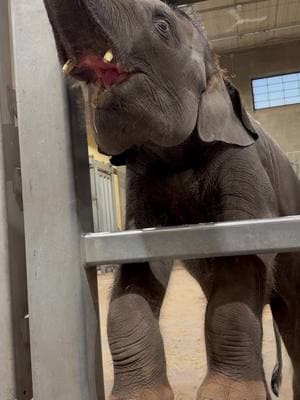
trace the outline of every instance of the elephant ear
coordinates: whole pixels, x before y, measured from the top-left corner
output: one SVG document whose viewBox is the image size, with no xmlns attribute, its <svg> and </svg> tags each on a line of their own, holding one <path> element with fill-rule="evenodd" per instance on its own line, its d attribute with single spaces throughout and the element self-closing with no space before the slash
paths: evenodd
<svg viewBox="0 0 300 400">
<path fill-rule="evenodd" d="M 201 96 L 197 126 L 199 135 L 202 141 L 207 142 L 212 142 L 219 141 L 244 147 L 251 145 L 257 140 L 259 136 L 257 130 L 252 123 L 248 114 L 242 104 L 238 90 L 228 81 L 224 81 L 221 76 L 213 76 L 210 80 L 205 92 Z"/>
</svg>

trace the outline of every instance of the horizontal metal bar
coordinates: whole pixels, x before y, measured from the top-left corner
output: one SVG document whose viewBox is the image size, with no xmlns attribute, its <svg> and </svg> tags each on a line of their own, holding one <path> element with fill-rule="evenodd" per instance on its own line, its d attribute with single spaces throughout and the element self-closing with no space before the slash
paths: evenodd
<svg viewBox="0 0 300 400">
<path fill-rule="evenodd" d="M 103 233 L 87 234 L 82 237 L 82 241 L 85 260 L 87 266 L 103 265 L 133 262 L 134 263 L 163 258 L 182 259 L 207 258 L 213 257 L 252 254 L 275 253 L 300 251 L 300 216 L 280 218 L 205 224 L 167 228 L 137 230 L 114 233 Z"/>
</svg>

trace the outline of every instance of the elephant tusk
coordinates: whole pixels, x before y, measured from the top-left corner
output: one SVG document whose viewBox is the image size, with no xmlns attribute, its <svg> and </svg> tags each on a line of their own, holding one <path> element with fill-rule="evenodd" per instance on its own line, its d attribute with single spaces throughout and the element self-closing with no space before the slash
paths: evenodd
<svg viewBox="0 0 300 400">
<path fill-rule="evenodd" d="M 62 69 L 63 71 L 66 76 L 70 75 L 70 74 L 75 67 L 75 65 L 71 59 L 69 59 L 64 65 Z"/>
<path fill-rule="evenodd" d="M 113 59 L 114 57 L 111 49 L 109 49 L 105 54 L 103 58 L 104 62 L 106 63 L 110 63 Z"/>
</svg>

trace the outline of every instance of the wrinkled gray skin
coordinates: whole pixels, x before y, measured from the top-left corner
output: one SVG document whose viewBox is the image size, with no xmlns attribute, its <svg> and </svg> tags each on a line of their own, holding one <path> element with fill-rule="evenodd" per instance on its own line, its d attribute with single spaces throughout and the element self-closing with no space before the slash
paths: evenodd
<svg viewBox="0 0 300 400">
<path fill-rule="evenodd" d="M 225 80 L 200 28 L 195 27 L 187 17 L 157 0 L 45 0 L 62 64 L 69 58 L 75 60 L 85 52 L 103 54 L 112 47 L 116 59 L 128 70 L 137 72 L 126 82 L 104 93 L 94 88 L 94 120 L 97 143 L 106 154 L 117 155 L 129 149 L 127 153 L 112 159 L 116 162 L 126 158 L 128 170 L 127 205 L 127 229 L 271 217 L 300 214 L 300 185 L 285 155 L 255 121 L 249 118 L 243 108 L 237 91 Z M 247 256 L 191 261 L 185 263 L 186 267 L 200 284 L 208 300 L 205 322 L 208 373 L 197 394 L 197 400 L 264 400 L 268 398 L 261 356 L 262 328 L 261 321 L 264 304 L 269 303 L 294 367 L 294 400 L 300 400 L 300 254 Z M 158 322 L 161 307 L 171 270 L 171 264 L 157 262 L 121 266 L 113 290 L 108 321 L 108 334 L 113 361 L 115 378 L 111 398 L 120 400 L 139 399 L 151 400 L 174 399 L 167 377 L 164 349 Z M 73 71 L 74 77 L 85 81 L 85 74 Z"/>
</svg>

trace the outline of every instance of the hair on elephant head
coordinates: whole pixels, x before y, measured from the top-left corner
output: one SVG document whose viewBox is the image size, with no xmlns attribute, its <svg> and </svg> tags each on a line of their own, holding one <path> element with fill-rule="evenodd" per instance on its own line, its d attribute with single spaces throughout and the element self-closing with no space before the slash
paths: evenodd
<svg viewBox="0 0 300 400">
<path fill-rule="evenodd" d="M 102 151 L 110 155 L 116 155 L 136 145 L 154 144 L 165 147 L 175 146 L 185 141 L 197 125 L 200 137 L 204 141 L 222 141 L 243 146 L 251 145 L 256 137 L 255 130 L 241 107 L 239 95 L 232 97 L 238 104 L 234 108 L 216 58 L 209 45 L 202 27 L 195 24 L 185 13 L 158 0 L 88 0 L 72 1 L 45 0 L 46 5 L 56 40 L 60 60 L 68 74 L 87 83 L 91 115 L 97 142 Z"/>
</svg>

